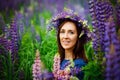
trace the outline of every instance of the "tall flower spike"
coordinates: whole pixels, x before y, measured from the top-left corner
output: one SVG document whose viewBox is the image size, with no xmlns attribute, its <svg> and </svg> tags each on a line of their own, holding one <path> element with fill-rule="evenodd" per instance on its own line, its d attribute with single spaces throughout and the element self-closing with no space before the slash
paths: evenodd
<svg viewBox="0 0 120 80">
<path fill-rule="evenodd" d="M 53 73 L 56 80 L 59 76 L 60 63 L 60 57 L 57 53 L 54 58 L 54 62 L 53 71 Z"/>
<path fill-rule="evenodd" d="M 100 51 L 104 51 L 105 47 L 104 44 L 104 40 L 105 36 L 104 38 L 105 32 L 105 22 L 106 24 L 108 17 L 113 15 L 113 11 L 112 4 L 108 1 L 93 0 L 90 0 L 89 3 L 90 8 L 89 6 L 89 8 L 92 19 L 93 31 L 94 35 L 93 36 L 93 47 L 96 53 Z"/>
<path fill-rule="evenodd" d="M 18 44 L 19 41 L 18 37 L 19 37 L 17 24 L 17 20 L 16 22 L 14 17 L 13 20 L 10 26 L 10 31 L 9 29 L 10 33 L 10 41 L 11 51 L 10 49 L 11 53 L 11 57 L 13 62 L 18 58 L 18 54 L 19 44 L 18 46 L 19 42 Z"/>
<path fill-rule="evenodd" d="M 36 50 L 36 54 L 34 62 L 32 69 L 33 76 L 33 80 L 43 80 L 41 79 L 40 79 L 39 75 L 40 77 L 42 75 L 41 70 L 41 62 L 39 52 L 39 50 Z"/>
</svg>

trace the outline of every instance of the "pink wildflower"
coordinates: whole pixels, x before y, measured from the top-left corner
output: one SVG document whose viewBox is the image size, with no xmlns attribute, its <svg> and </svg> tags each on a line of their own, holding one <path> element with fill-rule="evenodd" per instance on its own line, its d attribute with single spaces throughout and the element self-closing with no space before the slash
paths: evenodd
<svg viewBox="0 0 120 80">
<path fill-rule="evenodd" d="M 41 72 L 41 62 L 39 52 L 40 51 L 36 50 L 36 54 L 34 62 L 32 69 L 33 76 L 33 80 L 40 80 L 40 78 L 38 77 L 40 77 L 42 73 Z"/>
<path fill-rule="evenodd" d="M 63 80 L 68 80 L 70 76 L 69 73 L 69 71 L 64 70 L 60 70 L 60 57 L 57 53 L 54 58 L 53 71 L 53 75 L 54 73 L 55 80 L 60 80 L 58 79 Z"/>
</svg>

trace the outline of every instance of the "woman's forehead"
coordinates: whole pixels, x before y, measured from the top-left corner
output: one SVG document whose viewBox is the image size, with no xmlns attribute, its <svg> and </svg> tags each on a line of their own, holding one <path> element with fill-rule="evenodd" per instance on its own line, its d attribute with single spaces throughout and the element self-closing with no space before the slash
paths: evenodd
<svg viewBox="0 0 120 80">
<path fill-rule="evenodd" d="M 72 22 L 68 22 L 64 23 L 64 25 L 60 28 L 63 29 L 72 29 L 70 30 L 75 29 L 76 29 L 76 27 L 74 23 Z"/>
</svg>

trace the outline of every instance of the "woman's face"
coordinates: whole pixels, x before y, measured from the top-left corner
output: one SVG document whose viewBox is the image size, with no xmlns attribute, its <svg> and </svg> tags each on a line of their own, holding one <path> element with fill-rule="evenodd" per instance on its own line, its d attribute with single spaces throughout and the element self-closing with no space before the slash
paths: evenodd
<svg viewBox="0 0 120 80">
<path fill-rule="evenodd" d="M 77 41 L 77 32 L 75 24 L 72 22 L 67 22 L 61 27 L 60 32 L 60 34 L 59 34 L 61 46 L 66 50 L 71 50 L 72 49 L 73 50 L 75 45 Z"/>
</svg>

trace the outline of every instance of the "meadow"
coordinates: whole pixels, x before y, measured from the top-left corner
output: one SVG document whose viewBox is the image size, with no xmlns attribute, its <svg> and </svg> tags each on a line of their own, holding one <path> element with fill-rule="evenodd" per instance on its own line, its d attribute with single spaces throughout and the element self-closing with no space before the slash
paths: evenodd
<svg viewBox="0 0 120 80">
<path fill-rule="evenodd" d="M 32 71 L 33 65 L 35 60 L 36 50 L 38 50 L 40 55 L 39 56 L 43 66 L 44 66 L 41 73 L 50 72 L 52 73 L 53 67 L 53 60 L 54 56 L 57 52 L 58 49 L 56 35 L 56 29 L 51 26 L 50 21 L 53 16 L 60 12 L 66 7 L 78 12 L 82 17 L 83 18 L 88 21 L 88 27 L 90 30 L 92 35 L 92 39 L 85 46 L 85 52 L 89 62 L 88 63 L 83 69 L 85 73 L 84 80 L 118 80 L 120 79 L 119 75 L 120 71 L 120 1 L 118 0 L 116 2 L 111 0 L 103 1 L 105 0 L 74 0 L 65 0 L 35 0 L 37 1 L 31 0 L 26 1 L 22 0 L 16 0 L 18 1 L 13 0 L 13 3 L 9 1 L 10 2 L 6 2 L 6 0 L 5 0 L 1 3 L 7 5 L 1 5 L 0 8 L 0 80 L 33 80 L 33 75 Z M 13 5 L 12 7 L 8 5 Z M 46 79 L 44 80 L 48 80 L 50 79 Z"/>
</svg>

